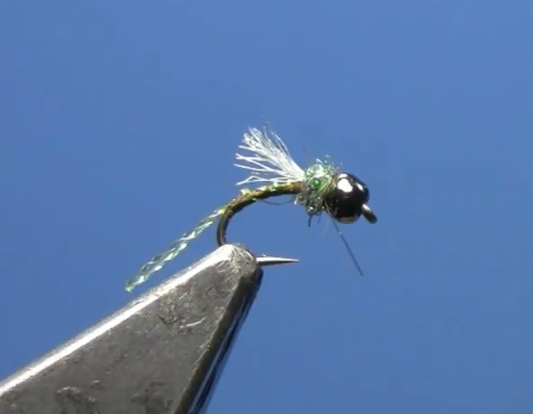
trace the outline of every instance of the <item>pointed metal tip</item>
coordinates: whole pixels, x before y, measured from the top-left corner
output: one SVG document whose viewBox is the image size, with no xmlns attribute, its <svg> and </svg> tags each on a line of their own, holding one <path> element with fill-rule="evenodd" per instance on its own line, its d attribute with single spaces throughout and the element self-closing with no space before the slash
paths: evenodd
<svg viewBox="0 0 533 414">
<path fill-rule="evenodd" d="M 294 258 L 277 257 L 269 256 L 259 256 L 261 257 L 256 257 L 256 261 L 261 267 L 268 266 L 286 264 L 299 262 L 299 260 Z"/>
</svg>

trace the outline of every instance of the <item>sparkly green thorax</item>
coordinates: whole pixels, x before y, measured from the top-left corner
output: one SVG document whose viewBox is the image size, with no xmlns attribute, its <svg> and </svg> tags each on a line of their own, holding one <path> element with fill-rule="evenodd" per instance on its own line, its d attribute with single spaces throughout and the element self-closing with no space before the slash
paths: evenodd
<svg viewBox="0 0 533 414">
<path fill-rule="evenodd" d="M 303 206 L 309 216 L 313 216 L 321 214 L 325 209 L 325 205 L 324 200 L 325 196 L 335 183 L 335 177 L 339 171 L 338 167 L 331 163 L 326 157 L 325 161 L 317 159 L 314 164 L 305 170 L 303 182 L 304 186 L 304 190 L 295 197 L 295 203 Z M 277 188 L 284 183 L 279 183 L 274 182 L 273 184 L 260 187 L 259 189 L 269 190 Z M 246 194 L 251 191 L 248 187 L 240 190 L 240 194 Z"/>
<path fill-rule="evenodd" d="M 338 168 L 329 162 L 317 159 L 315 163 L 305 170 L 305 174 L 304 191 L 296 197 L 295 201 L 300 204 L 305 208 L 308 215 L 312 216 L 320 214 L 325 209 L 324 198 L 325 195 L 334 184 L 334 179 L 338 172 Z"/>
</svg>

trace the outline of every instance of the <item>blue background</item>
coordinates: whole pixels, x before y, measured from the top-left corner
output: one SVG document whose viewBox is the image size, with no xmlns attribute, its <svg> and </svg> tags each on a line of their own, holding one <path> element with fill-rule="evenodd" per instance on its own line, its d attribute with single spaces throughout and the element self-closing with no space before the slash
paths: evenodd
<svg viewBox="0 0 533 414">
<path fill-rule="evenodd" d="M 331 225 L 324 235 L 326 219 L 309 229 L 301 207 L 260 205 L 247 209 L 231 224 L 230 239 L 246 243 L 253 251 L 299 257 L 302 263 L 268 270 L 262 288 L 213 399 L 211 413 L 533 413 L 533 266 L 532 262 L 533 158 L 533 3 L 529 1 L 292 1 L 199 0 L 111 2 L 101 1 L 4 1 L 0 3 L 0 313 L 2 317 L 0 349 L 0 379 L 126 304 L 132 297 L 123 290 L 125 281 L 147 259 L 237 193 L 234 184 L 246 175 L 231 164 L 245 128 L 270 122 L 303 166 L 326 153 L 363 179 L 371 188 L 371 205 L 380 219 L 374 227 L 362 221 L 343 229 L 367 276 L 360 278 Z M 145 287 L 202 257 L 216 246 L 212 229 Z"/>
</svg>

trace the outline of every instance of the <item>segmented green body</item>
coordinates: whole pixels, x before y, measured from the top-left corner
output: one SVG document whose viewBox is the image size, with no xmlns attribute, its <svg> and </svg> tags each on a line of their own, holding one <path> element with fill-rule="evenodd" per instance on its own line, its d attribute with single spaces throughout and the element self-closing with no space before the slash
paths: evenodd
<svg viewBox="0 0 533 414">
<path fill-rule="evenodd" d="M 289 183 L 283 184 L 266 186 L 255 189 L 249 189 L 242 191 L 240 195 L 234 199 L 226 206 L 225 210 L 221 216 L 217 230 L 217 240 L 219 247 L 227 243 L 226 237 L 226 233 L 229 222 L 234 215 L 246 207 L 258 201 L 277 196 L 298 194 L 302 192 L 303 188 L 303 183 Z"/>
</svg>

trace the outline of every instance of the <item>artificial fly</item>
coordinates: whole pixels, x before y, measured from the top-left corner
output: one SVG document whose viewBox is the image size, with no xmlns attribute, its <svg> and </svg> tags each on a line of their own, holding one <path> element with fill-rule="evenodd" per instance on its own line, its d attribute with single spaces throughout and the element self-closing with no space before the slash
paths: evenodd
<svg viewBox="0 0 533 414">
<path fill-rule="evenodd" d="M 316 160 L 308 169 L 303 169 L 295 162 L 281 138 L 271 130 L 250 128 L 244 135 L 243 141 L 239 148 L 251 154 L 247 155 L 236 154 L 237 167 L 250 171 L 250 175 L 244 180 L 237 183 L 238 186 L 257 183 L 263 183 L 261 187 L 241 189 L 240 194 L 228 203 L 214 211 L 206 217 L 194 228 L 175 241 L 163 252 L 155 256 L 142 266 L 136 276 L 127 282 L 126 290 L 131 291 L 137 286 L 147 281 L 152 274 L 160 270 L 186 248 L 191 241 L 196 238 L 220 217 L 217 233 L 217 242 L 220 247 L 227 243 L 226 233 L 229 222 L 234 215 L 246 207 L 258 201 L 282 195 L 291 195 L 295 204 L 303 206 L 310 220 L 325 212 L 332 218 L 336 228 L 354 263 L 362 275 L 362 271 L 354 255 L 336 223 L 349 224 L 354 223 L 362 214 L 369 223 L 374 224 L 378 219 L 368 205 L 369 197 L 369 190 L 365 183 L 352 174 L 341 171 L 339 167 L 326 160 Z"/>
</svg>

